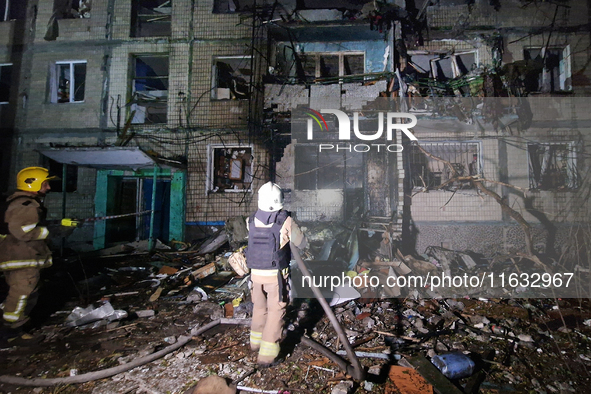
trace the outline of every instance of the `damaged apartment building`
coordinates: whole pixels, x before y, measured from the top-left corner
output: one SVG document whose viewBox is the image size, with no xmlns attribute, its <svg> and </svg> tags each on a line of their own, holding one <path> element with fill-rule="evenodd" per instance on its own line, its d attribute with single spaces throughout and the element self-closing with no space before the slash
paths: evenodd
<svg viewBox="0 0 591 394">
<path fill-rule="evenodd" d="M 588 65 L 591 42 L 589 11 L 587 1 L 463 1 L 433 0 L 357 1 L 111 0 L 101 1 L 55 0 L 1 1 L 0 8 L 0 56 L 2 152 L 3 189 L 9 189 L 19 168 L 43 164 L 63 177 L 62 185 L 46 198 L 52 216 L 86 218 L 132 214 L 116 220 L 98 221 L 79 227 L 67 241 L 75 248 L 102 248 L 114 243 L 142 239 L 192 241 L 232 217 L 251 214 L 256 207 L 256 189 L 270 178 L 286 189 L 287 206 L 302 223 L 348 223 L 370 232 L 389 230 L 421 254 L 430 245 L 481 252 L 510 251 L 524 247 L 522 229 L 505 207 L 516 211 L 532 226 L 536 248 L 566 247 L 576 226 L 588 224 L 589 161 L 587 152 L 591 137 L 584 98 L 591 93 Z M 394 136 L 402 152 L 345 150 L 319 151 L 318 142 L 335 143 L 334 134 L 317 132 L 311 142 L 304 131 L 308 121 L 297 118 L 298 111 L 329 109 L 357 112 L 364 130 L 373 130 L 379 112 L 415 113 L 419 123 L 411 130 L 419 142 L 414 144 L 398 129 Z M 465 177 L 490 181 L 485 186 L 499 198 L 484 193 Z M 326 128 L 334 130 L 336 120 L 327 115 Z"/>
</svg>

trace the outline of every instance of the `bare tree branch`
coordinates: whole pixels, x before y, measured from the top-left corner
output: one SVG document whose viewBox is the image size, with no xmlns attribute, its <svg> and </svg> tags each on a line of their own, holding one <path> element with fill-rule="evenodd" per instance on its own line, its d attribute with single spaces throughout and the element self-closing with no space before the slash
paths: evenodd
<svg viewBox="0 0 591 394">
<path fill-rule="evenodd" d="M 546 265 L 535 255 L 534 250 L 530 224 L 525 220 L 521 214 L 509 206 L 503 197 L 483 185 L 483 181 L 504 186 L 509 187 L 522 192 L 525 197 L 526 189 L 521 188 L 507 183 L 489 180 L 475 176 L 459 176 L 456 170 L 450 162 L 433 155 L 417 144 L 418 149 L 427 156 L 443 163 L 450 169 L 453 175 L 450 179 L 438 186 L 437 189 L 441 189 L 450 184 L 456 182 L 468 181 L 476 188 L 483 193 L 494 199 L 501 207 L 502 211 L 515 220 L 521 227 L 525 235 L 526 253 L 520 253 L 519 255 L 532 261 L 536 264 L 547 269 Z"/>
</svg>

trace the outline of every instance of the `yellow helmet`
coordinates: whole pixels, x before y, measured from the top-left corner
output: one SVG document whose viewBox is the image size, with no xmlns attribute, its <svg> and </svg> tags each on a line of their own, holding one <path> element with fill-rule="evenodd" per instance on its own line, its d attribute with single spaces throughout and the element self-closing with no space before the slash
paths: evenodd
<svg viewBox="0 0 591 394">
<path fill-rule="evenodd" d="M 40 167 L 27 167 L 20 171 L 17 175 L 17 189 L 25 191 L 34 192 L 38 192 L 41 188 L 44 181 L 54 180 L 59 178 L 55 176 L 49 176 L 49 172 L 47 169 Z"/>
</svg>

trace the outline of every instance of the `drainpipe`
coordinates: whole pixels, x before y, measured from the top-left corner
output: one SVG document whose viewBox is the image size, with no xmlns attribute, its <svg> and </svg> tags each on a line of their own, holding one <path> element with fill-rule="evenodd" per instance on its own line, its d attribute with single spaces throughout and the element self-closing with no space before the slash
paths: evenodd
<svg viewBox="0 0 591 394">
<path fill-rule="evenodd" d="M 150 222 L 149 237 L 149 241 L 148 248 L 150 252 L 155 248 L 154 231 L 155 208 L 156 200 L 156 193 L 157 179 L 158 167 L 156 163 L 154 164 L 153 177 L 152 197 L 151 206 Z"/>
<path fill-rule="evenodd" d="M 304 337 L 301 341 L 305 344 L 312 347 L 331 359 L 355 379 L 360 381 L 365 379 L 365 372 L 350 344 L 348 339 L 328 303 L 318 288 L 314 285 L 312 280 L 310 280 L 310 286 L 317 300 L 318 300 L 335 330 L 340 341 L 344 347 L 351 364 L 348 364 L 329 349 L 316 342 Z M 302 273 L 306 276 L 312 277 L 304 262 L 297 248 L 290 241 L 290 247 L 293 255 Z"/>
</svg>

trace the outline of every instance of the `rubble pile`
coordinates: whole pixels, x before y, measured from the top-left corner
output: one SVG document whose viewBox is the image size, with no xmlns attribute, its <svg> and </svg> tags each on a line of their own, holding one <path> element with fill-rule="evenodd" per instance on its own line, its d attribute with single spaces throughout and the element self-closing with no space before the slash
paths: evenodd
<svg viewBox="0 0 591 394">
<path fill-rule="evenodd" d="M 21 338 L 2 344 L 0 361 L 1 375 L 32 379 L 67 378 L 116 367 L 165 351 L 162 357 L 104 379 L 59 386 L 59 393 L 194 393 L 198 382 L 207 376 L 216 375 L 225 379 L 236 392 L 403 393 L 474 393 L 525 392 L 556 393 L 583 392 L 590 384 L 588 371 L 591 366 L 591 306 L 588 299 L 505 299 L 489 297 L 422 298 L 427 294 L 410 293 L 397 296 L 378 294 L 377 289 L 358 287 L 355 295 L 346 300 L 331 300 L 332 310 L 366 372 L 364 381 L 356 381 L 329 358 L 303 344 L 302 336 L 311 339 L 344 358 L 346 353 L 330 321 L 314 297 L 296 297 L 288 308 L 280 363 L 267 369 L 257 369 L 256 356 L 249 349 L 249 318 L 252 312 L 247 276 L 238 276 L 227 262 L 232 250 L 219 240 L 204 254 L 202 247 L 183 246 L 182 250 L 162 249 L 152 254 L 135 254 L 100 257 L 101 267 L 96 274 L 76 283 L 78 295 L 71 298 L 31 334 L 39 338 L 35 343 L 23 343 Z M 385 232 L 380 232 L 372 261 L 357 244 L 356 237 L 335 231 L 331 243 L 319 236 L 308 251 L 308 259 L 329 256 L 346 272 L 351 264 L 355 275 L 395 271 L 398 275 L 467 269 L 482 262 L 468 253 L 431 248 L 421 257 L 404 256 L 392 247 L 396 242 Z M 26 387 L 0 382 L 0 393 L 54 393 L 56 387 Z M 311 270 L 322 266 L 322 261 L 308 261 Z M 216 321 L 226 322 L 203 330 Z"/>
</svg>

